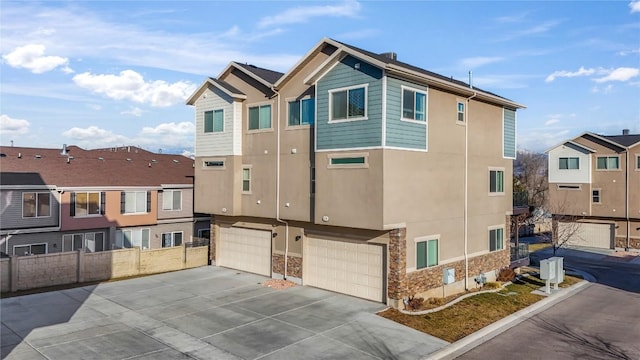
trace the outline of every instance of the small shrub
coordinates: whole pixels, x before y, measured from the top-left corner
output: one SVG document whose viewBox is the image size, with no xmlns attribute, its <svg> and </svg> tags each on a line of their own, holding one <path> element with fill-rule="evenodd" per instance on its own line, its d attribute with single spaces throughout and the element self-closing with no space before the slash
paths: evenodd
<svg viewBox="0 0 640 360">
<path fill-rule="evenodd" d="M 429 298 L 427 301 L 428 304 L 433 305 L 437 307 L 438 306 L 444 305 L 445 301 L 445 299 L 443 298 Z"/>
<path fill-rule="evenodd" d="M 496 279 L 497 281 L 502 282 L 507 282 L 511 281 L 515 279 L 516 275 L 515 271 L 510 268 L 506 267 L 502 269 L 501 269 Z"/>
<path fill-rule="evenodd" d="M 501 287 L 501 284 L 497 282 L 487 282 L 485 285 L 486 288 L 491 289 L 496 289 Z"/>
<path fill-rule="evenodd" d="M 414 311 L 420 310 L 422 307 L 424 302 L 424 298 L 418 297 L 410 296 L 408 300 L 407 307 L 409 310 Z"/>
</svg>

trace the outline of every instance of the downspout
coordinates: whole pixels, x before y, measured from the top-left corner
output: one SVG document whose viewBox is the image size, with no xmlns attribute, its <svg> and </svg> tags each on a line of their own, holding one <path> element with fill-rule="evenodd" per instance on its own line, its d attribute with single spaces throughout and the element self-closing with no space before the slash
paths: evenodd
<svg viewBox="0 0 640 360">
<path fill-rule="evenodd" d="M 288 262 L 289 234 L 289 226 L 288 222 L 281 219 L 280 216 L 280 153 L 281 143 L 280 136 L 281 138 L 280 109 L 280 94 L 272 85 L 271 90 L 276 94 L 277 118 L 277 124 L 276 128 L 277 138 L 276 161 L 276 221 L 285 224 L 285 240 L 284 263 L 283 280 L 287 279 Z"/>
<path fill-rule="evenodd" d="M 630 245 L 630 228 L 629 205 L 629 172 L 631 168 L 631 164 L 629 162 L 629 149 L 628 147 L 626 152 L 625 183 L 626 186 L 625 191 L 625 202 L 626 228 L 626 244 L 625 251 L 629 251 Z M 614 247 L 615 249 L 615 243 Z M 615 238 L 614 241 L 615 242 Z"/>
<path fill-rule="evenodd" d="M 465 158 L 464 181 L 464 249 L 465 271 L 465 290 L 469 290 L 469 269 L 468 246 L 468 162 L 468 134 L 470 106 L 470 100 L 477 96 L 477 92 L 474 91 L 473 95 L 472 95 L 466 99 L 466 111 L 465 134 Z M 470 80 L 470 87 L 472 86 Z M 471 72 L 470 77 L 471 79 Z"/>
</svg>

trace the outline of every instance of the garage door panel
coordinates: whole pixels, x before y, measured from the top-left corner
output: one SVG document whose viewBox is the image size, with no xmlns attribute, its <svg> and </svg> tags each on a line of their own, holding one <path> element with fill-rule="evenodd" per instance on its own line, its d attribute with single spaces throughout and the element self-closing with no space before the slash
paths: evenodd
<svg viewBox="0 0 640 360">
<path fill-rule="evenodd" d="M 589 247 L 611 249 L 613 237 L 614 235 L 613 224 L 587 223 L 559 223 L 559 233 L 564 234 L 571 235 L 566 244 L 570 246 L 582 246 Z"/>
<path fill-rule="evenodd" d="M 383 302 L 383 247 L 378 245 L 344 242 L 310 237 L 306 239 L 303 263 L 305 267 L 304 278 L 305 284 L 380 302 Z"/>
<path fill-rule="evenodd" d="M 271 276 L 271 232 L 267 231 L 230 227 L 232 228 L 220 228 L 220 254 L 218 262 L 220 266 L 222 266 L 267 276 Z"/>
</svg>

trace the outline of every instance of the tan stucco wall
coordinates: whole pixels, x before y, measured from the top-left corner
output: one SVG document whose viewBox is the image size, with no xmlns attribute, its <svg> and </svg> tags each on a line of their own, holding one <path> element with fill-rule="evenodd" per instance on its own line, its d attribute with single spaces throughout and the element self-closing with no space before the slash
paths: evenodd
<svg viewBox="0 0 640 360">
<path fill-rule="evenodd" d="M 194 200 L 195 212 L 211 214 L 218 214 L 239 215 L 241 212 L 241 204 L 240 206 L 242 183 L 242 169 L 241 171 L 242 160 L 242 156 L 227 156 L 225 157 L 196 157 L 195 164 L 195 196 Z M 224 169 L 211 169 L 203 168 L 203 162 L 209 160 L 221 160 L 225 162 Z M 226 208 L 226 212 L 222 211 Z"/>
</svg>

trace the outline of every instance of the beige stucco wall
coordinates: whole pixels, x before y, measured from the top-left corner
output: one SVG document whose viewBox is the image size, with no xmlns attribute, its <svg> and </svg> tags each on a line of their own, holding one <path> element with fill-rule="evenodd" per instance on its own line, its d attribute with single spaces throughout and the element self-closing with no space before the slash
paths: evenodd
<svg viewBox="0 0 640 360">
<path fill-rule="evenodd" d="M 196 157 L 195 164 L 195 196 L 194 200 L 195 212 L 211 214 L 217 214 L 238 215 L 242 212 L 240 204 L 242 183 L 242 174 L 241 170 L 242 160 L 242 156 L 226 156 L 224 157 Z M 203 161 L 221 160 L 225 162 L 224 169 L 211 169 L 203 167 Z"/>
</svg>

